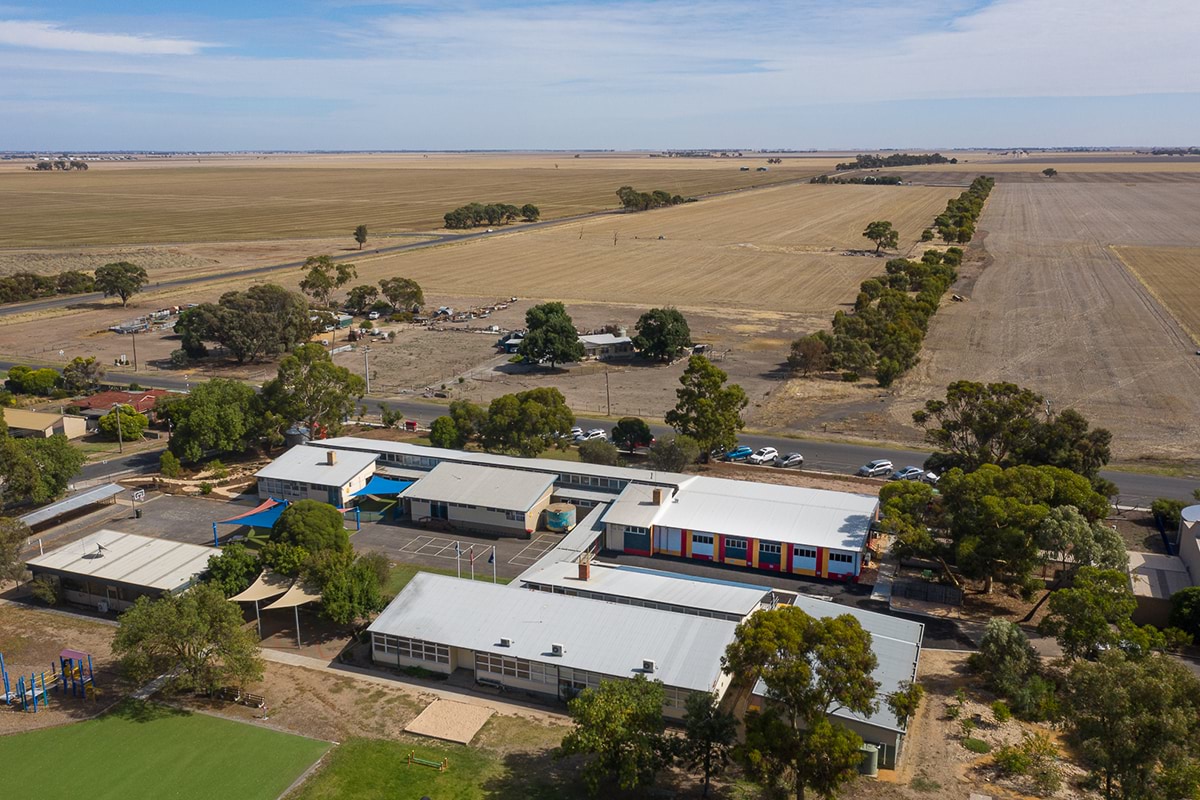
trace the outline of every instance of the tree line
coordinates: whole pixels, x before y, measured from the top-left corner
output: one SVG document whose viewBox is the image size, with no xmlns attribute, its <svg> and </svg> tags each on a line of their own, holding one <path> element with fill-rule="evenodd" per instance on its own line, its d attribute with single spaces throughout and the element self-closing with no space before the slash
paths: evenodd
<svg viewBox="0 0 1200 800">
<path fill-rule="evenodd" d="M 95 278 L 90 274 L 77 270 L 68 270 L 52 275 L 41 275 L 29 272 L 19 272 L 8 276 L 0 277 L 0 303 L 12 303 L 63 295 L 82 294 L 95 291 Z"/>
<path fill-rule="evenodd" d="M 40 161 L 37 163 L 26 167 L 27 170 L 38 171 L 86 171 L 90 168 L 87 162 L 80 160 L 71 160 L 59 159 L 52 161 Z"/>
<path fill-rule="evenodd" d="M 981 175 L 972 181 L 971 186 L 957 197 L 948 201 L 945 211 L 935 218 L 933 226 L 946 244 L 952 243 L 966 244 L 973 238 L 976 222 L 995 183 L 994 178 Z M 930 241 L 933 237 L 932 229 L 927 229 L 922 235 L 922 241 Z"/>
<path fill-rule="evenodd" d="M 528 203 L 520 207 L 504 203 L 492 203 L 484 204 L 473 202 L 448 212 L 444 216 L 445 227 L 449 229 L 468 229 L 485 225 L 498 225 L 511 223 L 519 218 L 527 222 L 536 222 L 540 217 L 540 211 L 537 206 Z"/>
<path fill-rule="evenodd" d="M 874 169 L 888 167 L 940 164 L 945 163 L 957 164 L 957 158 L 948 159 L 939 153 L 921 154 L 896 153 L 885 156 L 874 154 L 861 154 L 856 156 L 854 162 L 842 163 L 837 164 L 835 169 L 839 171 L 861 169 Z"/>
<path fill-rule="evenodd" d="M 811 179 L 810 184 L 851 184 L 874 185 L 901 185 L 903 181 L 902 177 L 897 175 L 876 175 L 841 177 L 836 176 L 832 177 L 822 174 Z"/>
<path fill-rule="evenodd" d="M 640 192 L 629 186 L 622 186 L 616 192 L 623 209 L 627 211 L 643 211 L 651 209 L 682 204 L 688 202 L 694 202 L 694 198 L 685 198 L 678 194 L 673 195 L 663 190 L 655 190 L 651 192 Z"/>
</svg>

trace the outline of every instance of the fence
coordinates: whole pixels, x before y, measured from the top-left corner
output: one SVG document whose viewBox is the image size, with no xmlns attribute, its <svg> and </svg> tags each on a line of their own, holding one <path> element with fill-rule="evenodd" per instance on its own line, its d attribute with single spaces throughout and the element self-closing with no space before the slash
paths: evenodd
<svg viewBox="0 0 1200 800">
<path fill-rule="evenodd" d="M 959 588 L 936 583 L 920 581 L 894 581 L 892 587 L 892 596 L 927 602 L 958 606 L 963 605 L 963 592 Z"/>
</svg>

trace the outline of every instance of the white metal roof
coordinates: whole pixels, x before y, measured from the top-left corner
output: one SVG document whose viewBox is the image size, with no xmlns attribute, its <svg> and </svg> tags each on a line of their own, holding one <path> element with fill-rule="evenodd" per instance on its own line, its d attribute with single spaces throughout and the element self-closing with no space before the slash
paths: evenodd
<svg viewBox="0 0 1200 800">
<path fill-rule="evenodd" d="M 518 457 L 470 451 L 464 451 L 399 442 L 353 437 L 335 437 L 308 443 L 315 447 L 367 451 L 379 454 L 395 454 L 429 458 L 447 461 L 522 470 L 535 470 L 558 475 L 582 475 L 665 485 L 678 485 L 695 477 L 685 474 L 630 468 L 568 462 L 548 459 Z"/>
<path fill-rule="evenodd" d="M 772 591 L 766 587 L 758 588 L 724 582 L 695 580 L 659 571 L 637 570 L 592 562 L 589 581 L 581 581 L 578 576 L 579 563 L 562 561 L 524 572 L 518 579 L 523 583 L 564 588 L 568 590 L 586 591 L 695 609 L 747 616 L 765 602 L 769 602 Z"/>
<path fill-rule="evenodd" d="M 526 511 L 533 507 L 553 484 L 554 476 L 544 473 L 508 470 L 460 463 L 443 462 L 419 479 L 406 493 L 406 498 L 464 504 L 479 507 Z"/>
<path fill-rule="evenodd" d="M 111 498 L 124 491 L 124 487 L 113 483 L 87 490 L 44 507 L 21 517 L 20 520 L 31 527 L 59 516 Z"/>
<path fill-rule="evenodd" d="M 186 587 L 196 575 L 207 569 L 209 557 L 222 553 L 219 548 L 190 544 L 104 529 L 27 561 L 28 567 L 142 587 L 173 592 Z"/>
<path fill-rule="evenodd" d="M 872 675 L 879 684 L 876 699 L 880 708 L 873 714 L 863 715 L 843 709 L 834 712 L 831 716 L 854 720 L 887 730 L 900 731 L 906 730 L 896 719 L 884 701 L 886 695 L 897 690 L 903 682 L 914 680 L 919 658 L 924 629 L 923 624 L 886 614 L 882 614 L 811 597 L 799 595 L 793 604 L 813 617 L 828 617 L 849 614 L 857 619 L 864 630 L 872 635 L 872 649 L 877 658 L 877 665 Z M 767 691 L 765 681 L 759 679 L 754 688 L 754 694 L 765 696 Z"/>
<path fill-rule="evenodd" d="M 1190 587 L 1192 583 L 1185 564 L 1178 556 L 1130 551 L 1129 556 L 1129 571 L 1132 589 L 1135 595 L 1159 599 L 1168 599 L 1176 592 Z"/>
<path fill-rule="evenodd" d="M 652 492 L 645 487 L 631 485 L 624 490 L 605 517 L 606 522 L 643 527 L 654 525 L 780 542 L 855 551 L 861 550 L 878 502 L 876 497 L 850 493 L 705 477 L 696 477 L 682 485 L 662 506 L 654 506 Z"/>
<path fill-rule="evenodd" d="M 294 446 L 257 473 L 255 477 L 313 483 L 325 486 L 342 487 L 366 470 L 373 467 L 376 457 L 373 453 L 349 451 L 336 451 L 336 463 L 332 465 L 327 464 L 329 449 L 304 444 Z"/>
<path fill-rule="evenodd" d="M 585 670 L 611 676 L 631 678 L 642 673 L 643 659 L 656 661 L 656 670 L 645 677 L 661 680 L 666 685 L 698 691 L 712 691 L 720 675 L 720 659 L 734 635 L 736 624 L 730 621 L 687 615 L 420 572 L 369 627 L 369 631 L 413 638 L 474 650 Z M 551 645 L 562 644 L 563 656 L 552 655 Z M 512 645 L 504 648 L 498 643 L 502 637 L 512 639 Z"/>
<path fill-rule="evenodd" d="M 579 336 L 579 340 L 586 345 L 599 346 L 604 346 L 631 343 L 631 338 L 627 336 L 619 336 L 609 333 L 599 334 L 583 335 Z"/>
</svg>

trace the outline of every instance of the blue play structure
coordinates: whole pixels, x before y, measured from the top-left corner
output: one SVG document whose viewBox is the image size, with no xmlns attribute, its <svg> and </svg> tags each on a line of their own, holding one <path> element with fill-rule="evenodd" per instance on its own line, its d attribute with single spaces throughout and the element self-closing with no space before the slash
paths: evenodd
<svg viewBox="0 0 1200 800">
<path fill-rule="evenodd" d="M 217 525 L 235 525 L 256 528 L 270 529 L 283 513 L 291 501 L 269 498 L 256 507 L 250 510 L 229 519 L 212 523 L 213 537 L 213 546 L 219 546 Z M 360 515 L 357 509 L 339 508 L 338 511 L 344 514 L 352 510 L 355 512 L 355 530 L 361 530 L 361 522 Z"/>
<path fill-rule="evenodd" d="M 96 699 L 96 691 L 90 654 L 68 649 L 60 653 L 58 666 L 51 665 L 48 678 L 46 672 L 30 673 L 28 683 L 23 674 L 17 677 L 15 684 L 11 683 L 2 654 L 0 654 L 0 679 L 3 685 L 3 694 L 0 698 L 10 707 L 20 706 L 21 710 L 36 713 L 39 707 L 48 708 L 52 689 L 58 688 L 63 695 Z"/>
</svg>

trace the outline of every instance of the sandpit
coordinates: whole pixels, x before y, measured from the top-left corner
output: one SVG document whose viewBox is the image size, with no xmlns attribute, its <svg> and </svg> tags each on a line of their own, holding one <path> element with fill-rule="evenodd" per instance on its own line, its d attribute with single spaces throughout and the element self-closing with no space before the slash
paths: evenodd
<svg viewBox="0 0 1200 800">
<path fill-rule="evenodd" d="M 450 700 L 438 699 L 425 708 L 416 718 L 406 726 L 405 730 L 411 733 L 463 744 L 469 743 L 494 712 L 489 708 Z"/>
</svg>

